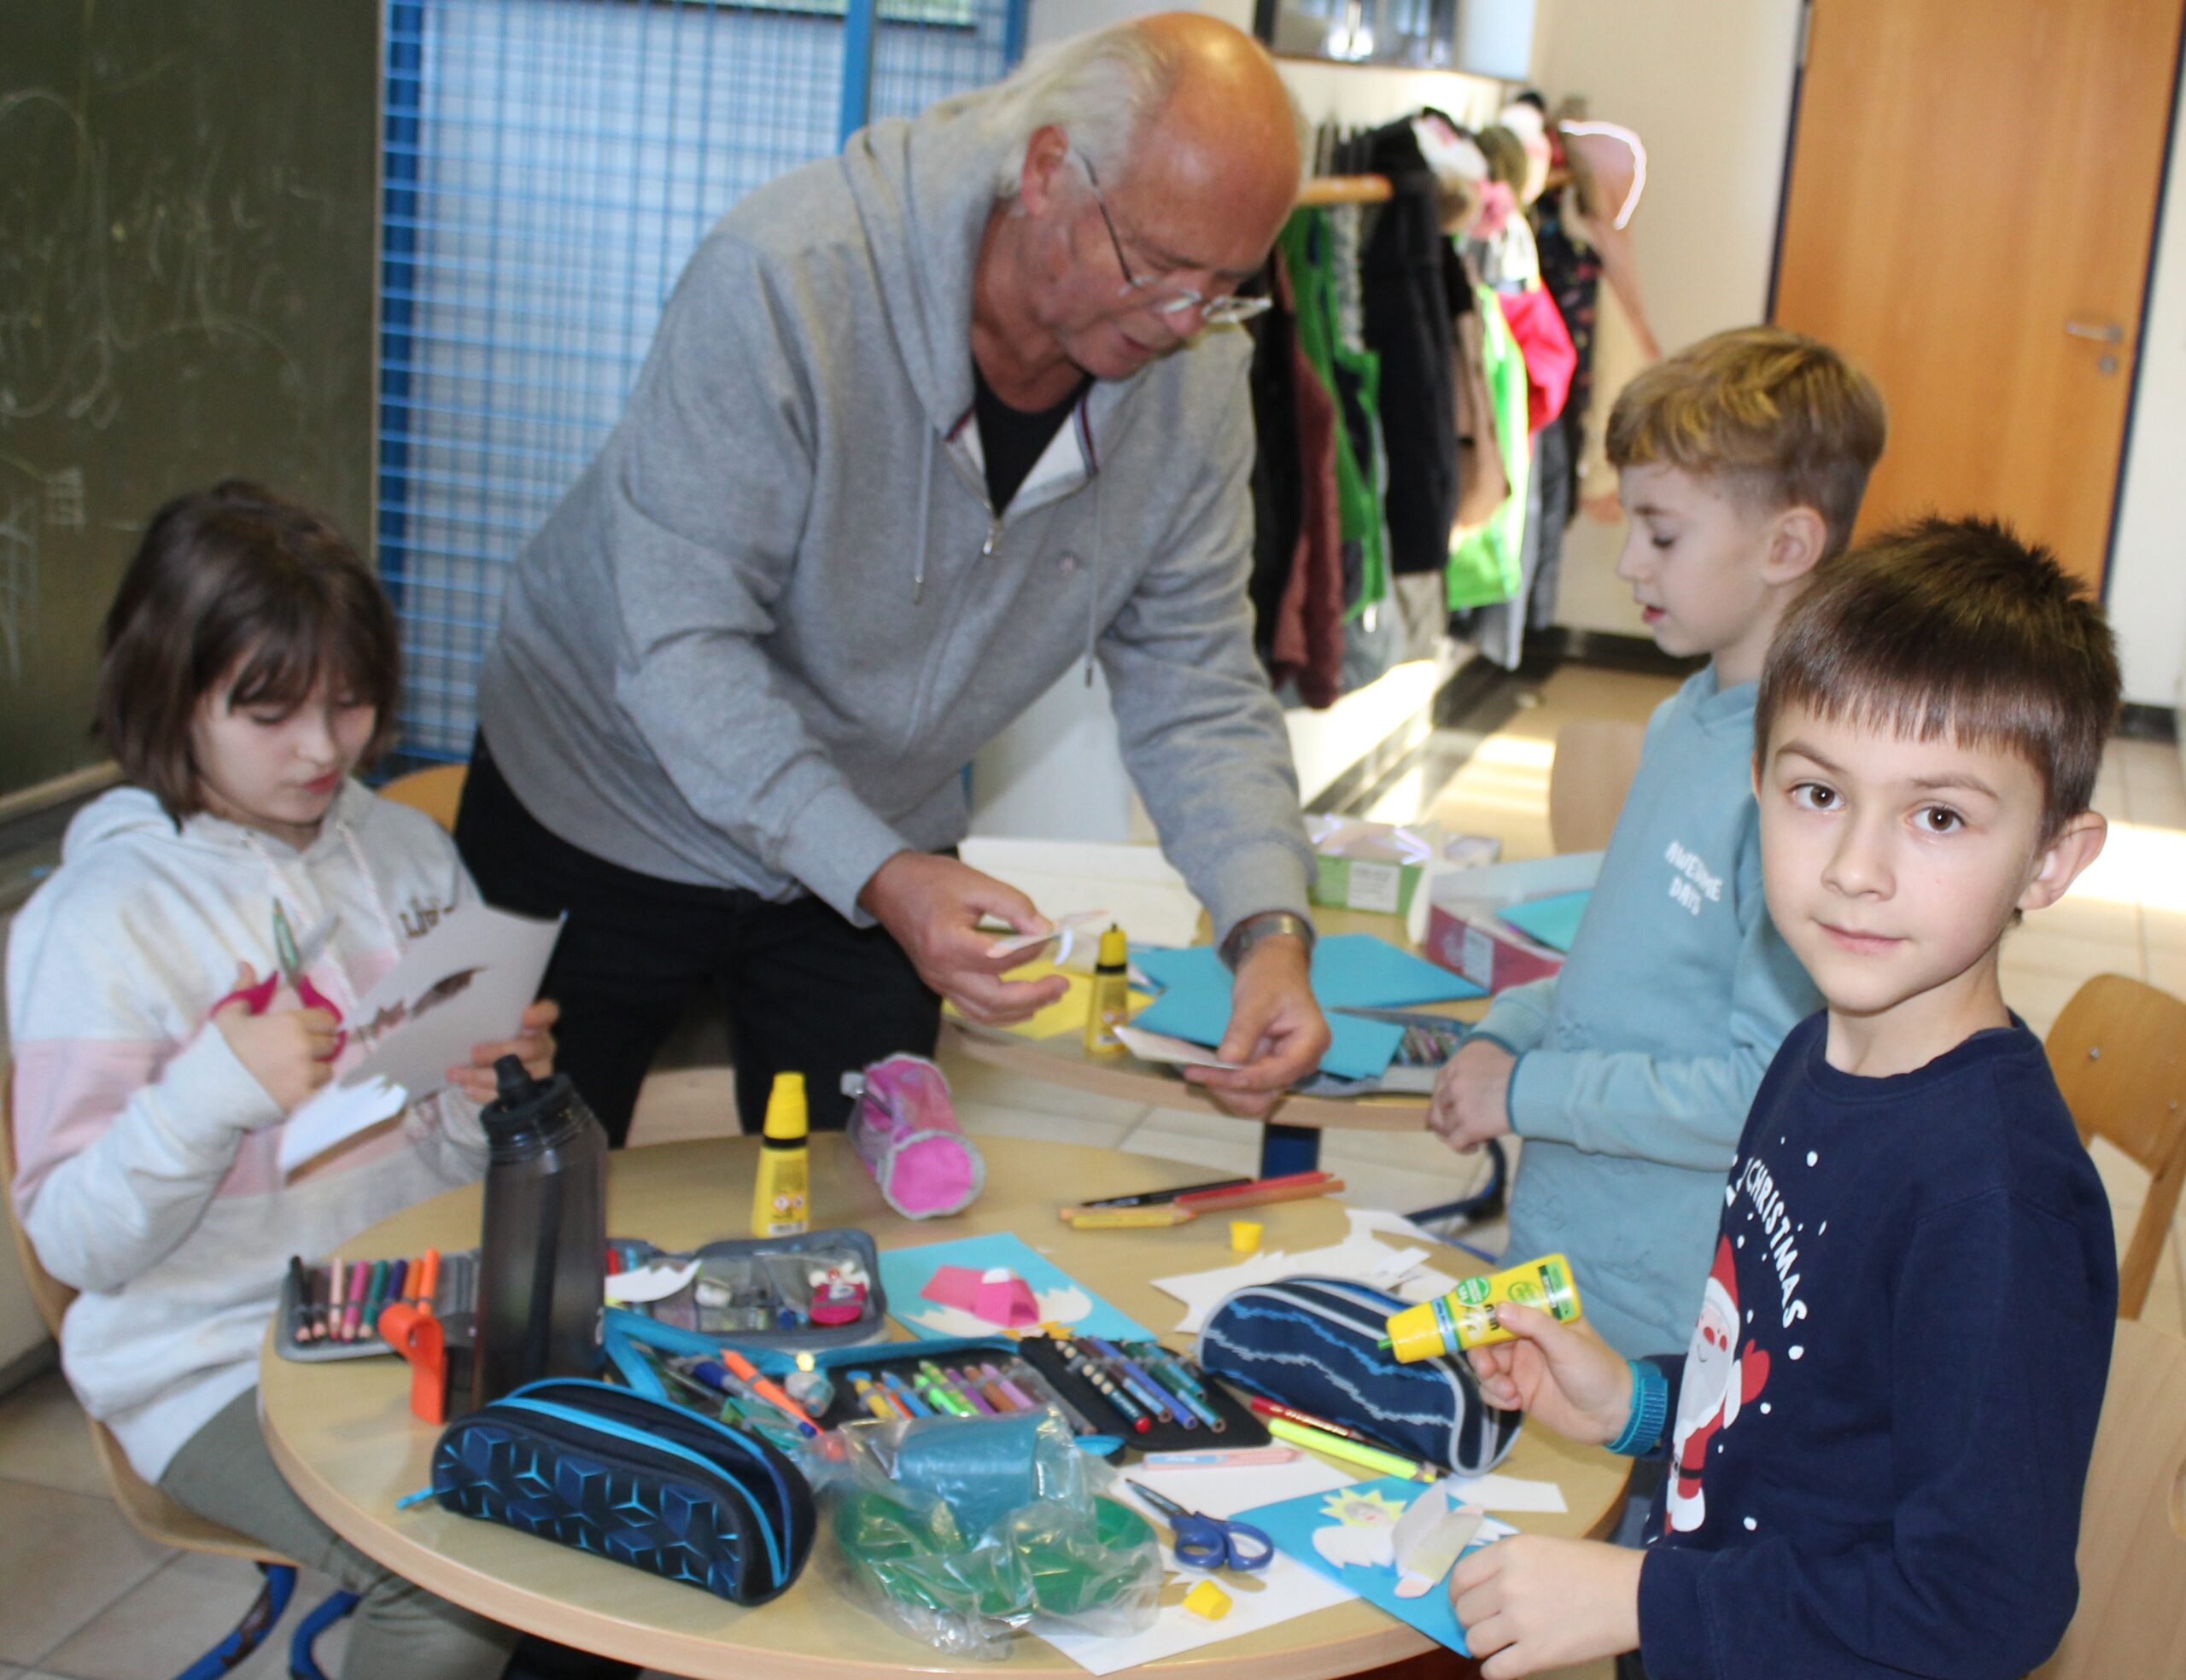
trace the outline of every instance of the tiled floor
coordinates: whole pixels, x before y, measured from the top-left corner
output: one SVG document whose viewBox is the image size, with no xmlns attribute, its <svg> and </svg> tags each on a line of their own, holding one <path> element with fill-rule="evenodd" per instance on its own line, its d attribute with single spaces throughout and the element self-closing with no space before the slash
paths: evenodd
<svg viewBox="0 0 2186 1680">
<path fill-rule="evenodd" d="M 80 1417 L 59 1377 L 48 1374 L 0 1401 L 0 1680 L 143 1680 L 174 1671 L 223 1632 L 254 1593 L 256 1576 L 248 1565 L 163 1553 L 137 1540 L 108 1502 Z M 2031 919 L 2005 948 L 2006 996 L 2039 1032 L 2084 980 L 2106 970 L 2126 973 L 2186 995 L 2186 787 L 2172 747 L 2119 741 L 2107 756 L 2096 802 L 2113 822 L 2109 851 L 2062 904 Z M 1507 857 L 1546 854 L 1546 788 L 1555 732 L 1566 720 L 1589 716 L 1641 717 L 1672 685 L 1661 680 L 1570 668 L 1552 676 L 1505 726 L 1482 741 L 1440 734 L 1372 795 L 1371 815 L 1403 819 L 1429 814 L 1458 829 L 1502 834 Z M 1197 1114 L 1093 1099 L 962 1061 L 950 1069 L 961 1115 L 974 1132 L 1102 1143 L 1231 1171 L 1248 1169 L 1257 1158 L 1256 1128 Z M 1411 1209 L 1453 1199 L 1475 1187 L 1479 1167 L 1423 1136 L 1330 1133 L 1323 1158 L 1344 1173 L 1352 1201 Z M 661 1076 L 651 1088 L 635 1132 L 640 1143 L 722 1129 L 729 1108 L 724 1076 L 707 1070 Z M 2186 1275 L 2175 1230 L 2143 1317 L 2168 1328 L 2186 1329 Z M 2113 1152 L 2097 1152 L 2123 1235 L 2137 1218 L 2146 1177 Z M 266 1648 L 237 1672 L 254 1680 L 283 1672 L 284 1654 Z M 306 1581 L 299 1599 L 314 1603 L 328 1584 Z M 324 1640 L 322 1655 L 339 1659 L 342 1629 Z M 1566 1680 L 1601 1680 L 1607 1665 L 1572 1671 Z"/>
</svg>

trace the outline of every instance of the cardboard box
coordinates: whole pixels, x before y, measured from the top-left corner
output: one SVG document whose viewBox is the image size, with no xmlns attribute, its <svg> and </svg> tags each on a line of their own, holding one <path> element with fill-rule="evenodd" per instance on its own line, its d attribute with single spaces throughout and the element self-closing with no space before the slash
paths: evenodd
<svg viewBox="0 0 2186 1680">
<path fill-rule="evenodd" d="M 1429 888 L 1426 922 L 1420 941 L 1422 954 L 1493 993 L 1558 972 L 1564 961 L 1564 954 L 1531 940 L 1501 921 L 1501 910 L 1530 900 L 1592 886 L 1603 855 L 1596 852 L 1501 864 L 1436 875 Z"/>
<path fill-rule="evenodd" d="M 1434 825 L 1394 825 L 1324 815 L 1307 816 L 1308 834 L 1316 851 L 1317 870 L 1309 894 L 1312 903 L 1410 917 L 1423 880 L 1444 869 L 1492 863 L 1499 852 L 1499 841 L 1489 837 L 1449 834 Z"/>
</svg>

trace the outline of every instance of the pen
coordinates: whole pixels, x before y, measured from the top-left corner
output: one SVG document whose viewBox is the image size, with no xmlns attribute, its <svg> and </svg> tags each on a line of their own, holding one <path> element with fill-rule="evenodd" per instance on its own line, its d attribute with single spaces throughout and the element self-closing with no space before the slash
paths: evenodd
<svg viewBox="0 0 2186 1680">
<path fill-rule="evenodd" d="M 1016 1407 L 1022 1409 L 1032 1409 L 1042 1403 L 1009 1378 L 991 1362 L 982 1366 L 981 1372 Z"/>
<path fill-rule="evenodd" d="M 405 1301 L 405 1289 L 412 1263 L 406 1259 L 399 1259 L 391 1263 L 383 1306 Z"/>
<path fill-rule="evenodd" d="M 1204 1390 L 1192 1381 L 1180 1366 L 1166 1356 L 1155 1363 L 1154 1368 L 1170 1381 L 1172 1390 L 1212 1432 L 1218 1433 L 1226 1432 L 1227 1422 L 1207 1403 Z"/>
<path fill-rule="evenodd" d="M 1283 1419 L 1299 1426 L 1370 1446 L 1377 1444 L 1371 1437 L 1349 1426 L 1330 1420 L 1284 1404 L 1254 1396 L 1248 1399 L 1249 1409 L 1264 1420 Z"/>
<path fill-rule="evenodd" d="M 930 1361 L 921 1361 L 917 1368 L 918 1386 L 929 1402 L 939 1411 L 959 1416 L 974 1415 L 977 1410 L 945 1380 L 938 1367 Z"/>
<path fill-rule="evenodd" d="M 787 1392 L 772 1380 L 763 1376 L 745 1356 L 734 1348 L 724 1346 L 720 1350 L 722 1362 L 762 1398 L 794 1420 L 803 1433 L 815 1436 L 819 1432 L 817 1425 Z"/>
<path fill-rule="evenodd" d="M 1441 1473 L 1419 1462 L 1340 1437 L 1302 1426 L 1279 1416 L 1267 1419 L 1267 1428 L 1277 1438 L 1336 1459 L 1410 1480 L 1432 1482 L 1441 1479 Z"/>
<path fill-rule="evenodd" d="M 360 1333 L 366 1339 L 376 1336 L 378 1315 L 385 1298 L 390 1264 L 384 1259 L 372 1262 L 365 1296 Z"/>
<path fill-rule="evenodd" d="M 1066 1362 L 1066 1368 L 1092 1386 L 1135 1432 L 1144 1433 L 1151 1428 L 1152 1417 L 1143 1404 L 1111 1380 L 1067 1338 L 1058 1339 L 1058 1347 Z"/>
<path fill-rule="evenodd" d="M 892 1403 L 874 1385 L 867 1373 L 851 1372 L 846 1374 L 860 1403 L 876 1418 L 884 1420 L 892 1420 L 901 1415 Z"/>
<path fill-rule="evenodd" d="M 1128 1208 L 1162 1204 L 1176 1200 L 1180 1196 L 1209 1191 L 1235 1187 L 1254 1182 L 1249 1177 L 1236 1177 L 1204 1183 L 1151 1192 L 1090 1200 L 1078 1205 L 1091 1209 Z"/>
<path fill-rule="evenodd" d="M 441 1254 L 437 1249 L 429 1248 L 423 1257 L 417 1288 L 417 1303 L 422 1310 L 430 1314 L 435 1312 Z"/>
<path fill-rule="evenodd" d="M 935 1409 L 894 1371 L 882 1371 L 880 1380 L 897 1403 L 908 1409 L 908 1415 L 915 1417 L 934 1416 Z"/>
<path fill-rule="evenodd" d="M 992 1415 L 1008 1409 L 997 1406 L 980 1389 L 964 1371 L 955 1368 L 944 1368 L 943 1374 L 956 1391 L 975 1407 L 981 1415 Z"/>
<path fill-rule="evenodd" d="M 330 1339 L 340 1339 L 346 1302 L 347 1266 L 336 1257 L 330 1261 L 327 1268 L 330 1276 L 328 1315 L 324 1333 Z"/>
<path fill-rule="evenodd" d="M 348 1275 L 348 1302 L 342 1320 L 342 1339 L 350 1341 L 355 1340 L 364 1302 L 365 1287 L 371 1275 L 371 1265 L 362 1259 L 352 1263 Z"/>
<path fill-rule="evenodd" d="M 292 1339 L 297 1344 L 307 1343 L 310 1339 L 311 1292 L 308 1279 L 300 1256 L 292 1255 L 289 1263 L 289 1277 L 295 1305 Z"/>
<path fill-rule="evenodd" d="M 1133 1384 L 1135 1392 L 1154 1402 L 1158 1410 L 1166 1412 L 1183 1428 L 1195 1429 L 1200 1423 L 1175 1395 L 1166 1390 L 1138 1364 L 1112 1343 L 1099 1338 L 1089 1338 L 1098 1352 L 1120 1368 L 1125 1379 Z"/>
</svg>

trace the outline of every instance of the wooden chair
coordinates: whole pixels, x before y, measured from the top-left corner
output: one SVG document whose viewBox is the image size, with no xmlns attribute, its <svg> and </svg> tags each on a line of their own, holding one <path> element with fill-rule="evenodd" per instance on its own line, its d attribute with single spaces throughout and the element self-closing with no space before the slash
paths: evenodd
<svg viewBox="0 0 2186 1680">
<path fill-rule="evenodd" d="M 264 1578 L 260 1592 L 233 1629 L 213 1650 L 183 1671 L 182 1680 L 225 1672 L 248 1657 L 277 1627 L 295 1586 L 296 1565 L 261 1543 L 190 1511 L 139 1476 L 105 1425 L 86 1415 L 95 1451 L 114 1503 L 131 1526 L 155 1546 L 240 1558 L 256 1563 Z M 9 1228 L 35 1309 L 57 1343 L 64 1315 L 76 1292 L 45 1271 L 15 1212 L 11 1189 L 17 1170 L 12 1116 L 12 1069 L 0 1059 L 0 1199 L 7 1200 Z M 318 1634 L 354 1607 L 356 1595 L 336 1590 L 299 1625 L 291 1641 L 289 1671 L 309 1680 L 324 1680 L 311 1651 Z"/>
<path fill-rule="evenodd" d="M 1557 734 L 1548 790 L 1548 818 L 1552 846 L 1557 854 L 1596 851 L 1605 848 L 1638 767 L 1645 733 L 1645 724 L 1622 720 L 1581 720 L 1564 726 Z"/>
<path fill-rule="evenodd" d="M 2090 979 L 2068 1001 L 2045 1040 L 2049 1061 L 2084 1142 L 2101 1136 L 2152 1175 L 2141 1217 L 2119 1263 L 2119 1315 L 2130 1320 L 2139 1316 L 2169 1234 L 2186 1176 L 2186 1001 L 2126 977 L 2109 973 Z"/>
<path fill-rule="evenodd" d="M 453 831 L 468 767 L 466 762 L 436 765 L 394 778 L 377 790 L 380 796 L 425 813 L 447 831 Z"/>
<path fill-rule="evenodd" d="M 2117 1324 L 2108 1387 L 2085 1493 L 2078 1556 L 2081 1594 L 2075 1618 L 2052 1660 L 2035 1672 L 2037 1680 L 2186 1680 L 2186 1340 L 2123 1318 Z"/>
</svg>

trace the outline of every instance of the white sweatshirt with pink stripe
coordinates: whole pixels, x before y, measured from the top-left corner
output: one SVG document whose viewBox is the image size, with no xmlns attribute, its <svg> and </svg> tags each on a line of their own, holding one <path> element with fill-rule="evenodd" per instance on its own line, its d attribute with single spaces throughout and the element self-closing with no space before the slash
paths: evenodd
<svg viewBox="0 0 2186 1680">
<path fill-rule="evenodd" d="M 290 1255 L 323 1259 L 389 1214 L 482 1175 L 486 1147 L 473 1105 L 451 1089 L 283 1177 L 276 1162 L 284 1116 L 207 1019 L 247 960 L 261 977 L 278 969 L 271 919 L 277 897 L 301 939 L 331 919 L 330 932 L 305 971 L 346 1016 L 408 942 L 476 893 L 450 840 L 427 818 L 350 783 L 342 791 L 313 845 L 301 854 L 272 836 L 203 814 L 175 826 L 148 791 L 124 787 L 88 805 L 68 827 L 61 866 L 18 914 L 8 946 L 7 982 L 19 1170 L 13 1199 L 46 1270 L 81 1292 L 67 1311 L 61 1339 L 64 1370 L 87 1411 L 112 1428 L 139 1473 L 155 1481 L 179 1447 L 255 1379 L 256 1356 Z"/>
</svg>

